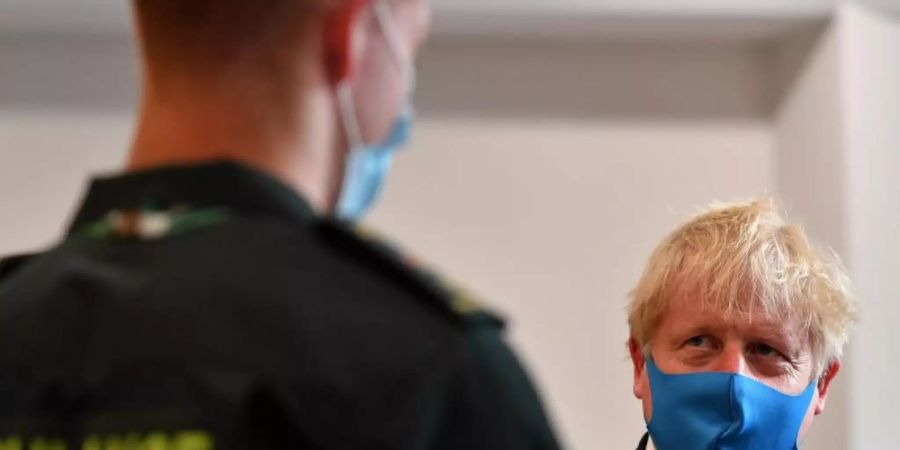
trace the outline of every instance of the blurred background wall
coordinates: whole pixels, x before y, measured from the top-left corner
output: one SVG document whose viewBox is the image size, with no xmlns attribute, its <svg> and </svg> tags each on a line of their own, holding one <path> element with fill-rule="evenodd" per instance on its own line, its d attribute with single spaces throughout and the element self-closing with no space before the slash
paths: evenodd
<svg viewBox="0 0 900 450">
<path fill-rule="evenodd" d="M 369 224 L 461 283 L 510 320 L 510 333 L 539 382 L 566 442 L 575 449 L 633 448 L 644 429 L 639 403 L 631 396 L 631 369 L 626 357 L 625 299 L 653 246 L 675 225 L 710 202 L 774 194 L 820 239 L 846 256 L 867 304 L 862 326 L 829 405 L 806 448 L 827 450 L 896 448 L 900 433 L 889 422 L 896 415 L 885 398 L 900 400 L 897 390 L 880 379 L 900 375 L 896 356 L 892 272 L 897 268 L 900 183 L 893 177 L 900 134 L 894 124 L 900 114 L 900 22 L 885 5 L 811 0 L 704 1 L 700 0 L 437 0 L 437 33 L 420 62 L 419 119 L 412 148 L 399 159 L 383 199 Z M 0 12 L 0 254 L 49 246 L 61 232 L 91 173 L 116 169 L 127 150 L 136 98 L 134 49 L 127 33 L 127 3 L 120 0 L 5 0 Z"/>
</svg>

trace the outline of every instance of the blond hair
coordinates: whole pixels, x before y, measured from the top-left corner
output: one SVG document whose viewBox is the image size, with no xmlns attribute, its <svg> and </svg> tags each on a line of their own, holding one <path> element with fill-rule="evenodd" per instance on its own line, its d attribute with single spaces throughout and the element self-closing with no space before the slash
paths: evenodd
<svg viewBox="0 0 900 450">
<path fill-rule="evenodd" d="M 752 319 L 756 315 L 798 320 L 809 335 L 814 361 L 814 375 L 819 376 L 831 363 L 840 359 L 849 334 L 849 329 L 856 317 L 854 298 L 851 293 L 849 279 L 835 252 L 818 248 L 809 241 L 801 226 L 785 223 L 774 200 L 766 198 L 752 202 L 718 205 L 695 217 L 674 231 L 655 249 L 640 280 L 631 293 L 628 309 L 631 336 L 648 352 L 657 327 L 673 299 L 685 295 L 732 318 Z"/>
</svg>

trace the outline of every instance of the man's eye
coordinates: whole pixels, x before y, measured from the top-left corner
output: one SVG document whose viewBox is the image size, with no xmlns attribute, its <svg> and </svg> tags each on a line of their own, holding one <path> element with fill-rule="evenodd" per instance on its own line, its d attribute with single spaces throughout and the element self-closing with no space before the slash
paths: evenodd
<svg viewBox="0 0 900 450">
<path fill-rule="evenodd" d="M 685 342 L 685 345 L 693 347 L 708 347 L 710 343 L 709 338 L 705 336 L 696 336 L 689 339 Z"/>
<path fill-rule="evenodd" d="M 781 357 L 781 353 L 772 347 L 766 344 L 759 343 L 751 346 L 751 352 L 764 357 Z"/>
</svg>

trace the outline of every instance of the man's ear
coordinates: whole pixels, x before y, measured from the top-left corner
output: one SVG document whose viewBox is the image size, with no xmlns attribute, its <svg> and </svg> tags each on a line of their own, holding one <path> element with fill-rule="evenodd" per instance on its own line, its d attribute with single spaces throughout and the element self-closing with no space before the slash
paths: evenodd
<svg viewBox="0 0 900 450">
<path fill-rule="evenodd" d="M 633 393 L 638 399 L 642 399 L 644 394 L 643 389 L 642 377 L 645 369 L 645 357 L 641 345 L 633 337 L 628 340 L 628 346 L 629 352 L 633 365 Z"/>
<path fill-rule="evenodd" d="M 335 84 L 352 76 L 356 66 L 355 43 L 357 34 L 363 17 L 363 13 L 373 0 L 344 0 L 327 12 L 324 29 L 324 54 L 329 80 Z"/>
<path fill-rule="evenodd" d="M 841 368 L 841 362 L 837 360 L 832 362 L 818 381 L 817 386 L 817 396 L 815 406 L 815 415 L 821 414 L 824 410 L 830 386 L 831 383 Z"/>
</svg>

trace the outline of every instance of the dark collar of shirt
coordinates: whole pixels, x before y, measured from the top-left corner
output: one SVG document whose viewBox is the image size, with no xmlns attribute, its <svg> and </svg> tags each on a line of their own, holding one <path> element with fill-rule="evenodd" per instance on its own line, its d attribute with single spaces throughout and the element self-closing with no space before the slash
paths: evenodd
<svg viewBox="0 0 900 450">
<path fill-rule="evenodd" d="M 225 208 L 237 215 L 255 217 L 264 216 L 299 222 L 308 222 L 316 220 L 316 215 L 308 203 L 293 189 L 273 177 L 239 163 L 223 161 L 191 166 L 175 166 L 94 179 L 81 206 L 69 230 L 70 235 L 90 224 L 102 220 L 114 211 L 142 210 L 164 211 L 176 208 L 204 209 L 211 208 Z"/>
</svg>

